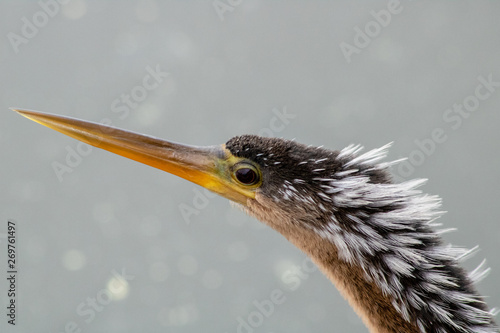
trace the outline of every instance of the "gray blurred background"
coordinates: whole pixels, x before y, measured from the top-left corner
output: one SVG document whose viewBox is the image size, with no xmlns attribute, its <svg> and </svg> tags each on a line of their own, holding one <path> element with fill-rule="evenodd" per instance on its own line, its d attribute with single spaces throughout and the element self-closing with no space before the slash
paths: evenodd
<svg viewBox="0 0 500 333">
<path fill-rule="evenodd" d="M 482 251 L 464 264 L 471 270 L 486 257 L 493 272 L 478 286 L 491 307 L 500 305 L 500 227 L 497 208 L 500 189 L 498 148 L 500 89 L 496 83 L 485 86 L 484 81 L 500 82 L 500 2 L 490 1 L 433 2 L 427 1 L 351 1 L 137 1 L 43 0 L 39 1 L 3 1 L 0 5 L 0 110 L 1 175 L 0 246 L 0 331 L 22 332 L 367 332 L 366 328 L 328 280 L 319 271 L 306 272 L 301 268 L 306 256 L 273 231 L 230 206 L 226 199 L 207 195 L 201 188 L 170 175 L 104 151 L 90 148 L 13 113 L 8 107 L 28 108 L 95 121 L 107 118 L 114 126 L 189 144 L 219 144 L 238 134 L 251 133 L 293 138 L 300 142 L 340 149 L 351 143 L 360 143 L 369 149 L 394 141 L 389 160 L 409 156 L 410 160 L 393 169 L 396 179 L 429 178 L 422 190 L 442 196 L 445 215 L 440 221 L 459 230 L 444 237 L 453 244 L 469 247 L 479 244 Z M 6 226 L 8 218 L 17 221 L 18 286 L 16 328 L 6 324 Z M 284 302 L 261 310 L 276 289 L 283 294 Z M 462 113 L 453 111 L 465 102 L 467 107 Z"/>
</svg>

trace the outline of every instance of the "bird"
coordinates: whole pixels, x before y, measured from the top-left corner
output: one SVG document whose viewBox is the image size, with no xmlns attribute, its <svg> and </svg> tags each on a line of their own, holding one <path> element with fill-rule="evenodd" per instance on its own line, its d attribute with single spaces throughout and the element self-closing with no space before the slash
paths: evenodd
<svg viewBox="0 0 500 333">
<path fill-rule="evenodd" d="M 436 220 L 442 215 L 439 196 L 424 194 L 419 188 L 426 180 L 411 180 L 395 183 L 391 178 L 390 167 L 399 161 L 384 162 L 390 144 L 363 153 L 361 145 L 350 145 L 338 151 L 301 144 L 294 140 L 246 135 L 232 137 L 225 144 L 205 147 L 185 145 L 97 123 L 31 110 L 13 109 L 24 117 L 91 145 L 168 172 L 204 187 L 228 199 L 249 214 L 274 229 L 310 257 L 347 300 L 372 333 L 491 333 L 500 331 L 494 320 L 497 310 L 489 308 L 474 286 L 490 271 L 483 264 L 469 273 L 462 268 L 461 262 L 477 251 L 477 247 L 466 249 L 444 244 L 441 234 L 448 229 L 439 230 Z"/>
</svg>

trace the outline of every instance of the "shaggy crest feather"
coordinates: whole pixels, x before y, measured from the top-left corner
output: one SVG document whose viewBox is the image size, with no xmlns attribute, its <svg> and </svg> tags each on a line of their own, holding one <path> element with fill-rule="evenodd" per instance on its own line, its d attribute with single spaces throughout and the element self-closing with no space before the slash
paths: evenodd
<svg viewBox="0 0 500 333">
<path fill-rule="evenodd" d="M 466 333 L 489 332 L 498 332 L 498 328 L 494 326 L 492 318 L 498 310 L 487 311 L 482 300 L 472 287 L 489 273 L 490 269 L 485 267 L 485 260 L 469 274 L 463 274 L 457 262 L 462 261 L 477 252 L 477 246 L 469 250 L 441 244 L 440 234 L 456 230 L 454 228 L 434 230 L 439 224 L 434 221 L 445 212 L 439 211 L 441 201 L 439 197 L 422 194 L 418 188 L 425 183 L 425 179 L 410 180 L 399 184 L 371 182 L 370 171 L 387 169 L 401 160 L 376 164 L 387 155 L 389 144 L 357 156 L 362 149 L 360 145 L 351 145 L 343 149 L 335 158 L 343 165 L 331 178 L 322 176 L 314 179 L 321 183 L 320 187 L 324 192 L 321 197 L 327 195 L 336 207 L 348 208 L 350 213 L 342 215 L 337 209 L 327 225 L 312 226 L 317 233 L 335 244 L 343 261 L 362 267 L 366 279 L 375 283 L 383 292 L 391 297 L 394 308 L 407 320 L 415 323 L 421 332 L 462 332 Z M 425 311 L 426 322 L 418 319 Z"/>
</svg>

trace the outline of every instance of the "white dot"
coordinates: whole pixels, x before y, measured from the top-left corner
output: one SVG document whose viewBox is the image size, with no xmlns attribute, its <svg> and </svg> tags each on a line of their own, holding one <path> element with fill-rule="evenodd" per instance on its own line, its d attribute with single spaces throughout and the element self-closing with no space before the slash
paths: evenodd
<svg viewBox="0 0 500 333">
<path fill-rule="evenodd" d="M 62 12 L 63 16 L 69 19 L 75 20 L 80 18 L 84 16 L 87 12 L 87 6 L 85 1 L 83 0 L 73 0 L 68 3 L 62 6 Z"/>
<path fill-rule="evenodd" d="M 171 52 L 176 56 L 180 58 L 185 58 L 190 57 L 194 55 L 195 48 L 193 43 L 189 36 L 181 31 L 175 31 L 166 37 Z"/>
<path fill-rule="evenodd" d="M 134 113 L 135 116 L 138 123 L 143 126 L 151 126 L 157 123 L 160 118 L 161 118 L 162 114 L 162 113 L 159 109 L 159 108 L 152 104 L 146 103 L 141 103 L 136 113 Z"/>
<path fill-rule="evenodd" d="M 178 264 L 178 268 L 181 274 L 189 276 L 192 275 L 196 274 L 196 273 L 198 269 L 198 265 L 197 260 L 193 257 L 189 255 L 184 255 L 180 258 L 179 259 Z"/>
<path fill-rule="evenodd" d="M 182 326 L 188 323 L 189 321 L 189 313 L 186 307 L 178 307 L 171 309 L 168 316 L 170 324 L 176 326 Z"/>
<path fill-rule="evenodd" d="M 18 198 L 27 201 L 35 201 L 39 200 L 45 196 L 45 188 L 42 184 L 38 182 L 26 181 L 20 182 L 13 182 L 12 184 L 11 193 Z"/>
<path fill-rule="evenodd" d="M 86 256 L 80 251 L 73 249 L 74 250 L 70 250 L 65 253 L 62 259 L 63 264 L 65 268 L 71 271 L 74 271 L 82 269 L 85 266 L 86 262 Z"/>
<path fill-rule="evenodd" d="M 129 286 L 128 282 L 124 279 L 120 277 L 116 277 L 114 276 L 108 280 L 107 287 L 107 289 L 111 294 L 113 300 L 121 300 L 127 297 L 129 293 Z"/>
<path fill-rule="evenodd" d="M 184 326 L 197 320 L 199 316 L 197 307 L 193 305 L 181 305 L 171 308 L 163 308 L 159 311 L 157 316 L 158 320 L 162 325 L 166 327 L 173 326 Z"/>
<path fill-rule="evenodd" d="M 202 281 L 203 286 L 208 289 L 216 289 L 220 287 L 223 279 L 221 274 L 217 271 L 212 269 L 207 271 L 203 274 Z"/>
<path fill-rule="evenodd" d="M 165 263 L 161 262 L 156 262 L 152 264 L 151 264 L 149 268 L 149 274 L 152 280 L 156 281 L 161 282 L 166 280 L 169 274 L 169 270 L 168 267 Z"/>
<path fill-rule="evenodd" d="M 302 272 L 302 268 L 291 260 L 287 259 L 282 259 L 277 262 L 274 266 L 274 273 L 283 283 L 287 283 L 286 279 L 290 276 L 295 276 L 300 278 L 296 281 L 300 284 L 305 277 L 305 276 Z"/>
<path fill-rule="evenodd" d="M 189 305 L 183 305 L 168 309 L 163 310 L 162 312 L 167 314 L 168 322 L 168 326 L 184 326 L 197 320 L 199 316 L 198 313 L 198 309 L 193 305 L 187 304 Z"/>
<path fill-rule="evenodd" d="M 397 45 L 394 41 L 388 38 L 380 38 L 377 42 L 373 49 L 370 50 L 370 53 L 375 57 L 382 61 L 396 65 L 400 63 L 404 54 L 402 48 Z"/>
</svg>

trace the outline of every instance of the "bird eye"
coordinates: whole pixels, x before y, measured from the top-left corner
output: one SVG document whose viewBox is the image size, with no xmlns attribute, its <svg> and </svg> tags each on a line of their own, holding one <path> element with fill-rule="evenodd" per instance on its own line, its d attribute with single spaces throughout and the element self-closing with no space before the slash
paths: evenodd
<svg viewBox="0 0 500 333">
<path fill-rule="evenodd" d="M 234 176 L 238 182 L 239 182 L 244 185 L 253 185 L 258 183 L 260 179 L 258 172 L 252 167 L 248 165 L 240 166 L 240 167 L 234 171 Z"/>
</svg>

